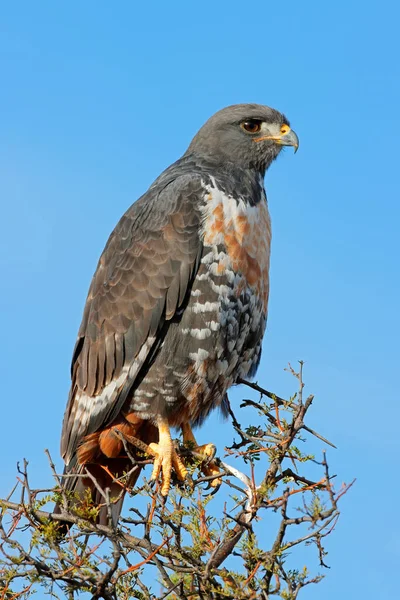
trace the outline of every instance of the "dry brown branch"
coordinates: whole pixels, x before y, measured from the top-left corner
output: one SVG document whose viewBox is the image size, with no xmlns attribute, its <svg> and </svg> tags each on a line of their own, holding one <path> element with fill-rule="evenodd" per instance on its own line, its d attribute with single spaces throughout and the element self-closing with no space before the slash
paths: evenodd
<svg viewBox="0 0 400 600">
<path fill-rule="evenodd" d="M 229 406 L 234 433 L 240 437 L 226 451 L 224 459 L 215 459 L 221 472 L 219 476 L 203 476 L 198 469 L 202 457 L 186 448 L 179 448 L 193 476 L 189 485 L 175 484 L 166 503 L 162 502 L 156 486 L 152 488 L 145 479 L 132 490 L 128 490 L 124 513 L 117 528 L 112 525 L 111 512 L 112 500 L 108 489 L 103 491 L 89 471 L 82 476 L 91 477 L 102 496 L 109 515 L 108 526 L 96 525 L 90 508 L 71 507 L 71 498 L 65 491 L 50 454 L 46 451 L 55 485 L 54 489 L 33 489 L 29 480 L 27 460 L 18 469 L 17 483 L 5 500 L 0 500 L 0 600 L 26 599 L 39 588 L 53 597 L 73 599 L 86 592 L 94 599 L 101 598 L 108 600 L 135 598 L 145 599 L 236 600 L 267 599 L 279 596 L 294 600 L 307 585 L 319 583 L 323 575 L 311 575 L 312 567 L 296 569 L 296 548 L 310 543 L 316 547 L 316 568 L 327 569 L 324 541 L 335 529 L 339 515 L 338 502 L 355 482 L 335 490 L 325 451 L 319 464 L 312 456 L 301 451 L 298 446 L 308 449 L 311 439 L 305 441 L 303 435 L 308 432 L 317 440 L 333 445 L 304 423 L 314 396 L 304 397 L 303 364 L 297 372 L 289 366 L 289 372 L 298 380 L 298 392 L 288 401 L 252 383 L 241 382 L 259 395 L 258 399 L 247 399 L 242 402 L 241 418 L 257 424 L 242 426 Z M 131 446 L 138 447 L 138 440 L 123 438 L 123 444 L 132 464 L 129 474 L 151 462 L 151 457 L 136 461 Z M 222 477 L 222 485 L 216 494 L 204 497 L 200 492 L 216 477 Z M 63 521 L 72 526 L 66 536 L 61 538 L 59 525 Z M 62 506 L 61 514 L 52 513 L 55 498 Z M 116 480 L 124 493 L 126 476 Z M 322 471 L 315 477 L 316 468 Z"/>
</svg>

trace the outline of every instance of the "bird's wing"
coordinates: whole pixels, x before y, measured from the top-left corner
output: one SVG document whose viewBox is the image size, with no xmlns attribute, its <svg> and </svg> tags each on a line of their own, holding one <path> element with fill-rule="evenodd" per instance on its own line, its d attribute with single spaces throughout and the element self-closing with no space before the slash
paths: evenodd
<svg viewBox="0 0 400 600">
<path fill-rule="evenodd" d="M 63 424 L 61 453 L 68 465 L 85 436 L 96 431 L 119 414 L 139 372 L 154 356 L 172 319 L 178 318 L 187 298 L 201 258 L 202 244 L 200 240 L 201 216 L 198 206 L 204 196 L 204 190 L 199 176 L 183 175 L 171 181 L 161 189 L 154 186 L 126 212 L 111 235 L 100 259 L 90 287 L 72 361 L 72 384 Z"/>
</svg>

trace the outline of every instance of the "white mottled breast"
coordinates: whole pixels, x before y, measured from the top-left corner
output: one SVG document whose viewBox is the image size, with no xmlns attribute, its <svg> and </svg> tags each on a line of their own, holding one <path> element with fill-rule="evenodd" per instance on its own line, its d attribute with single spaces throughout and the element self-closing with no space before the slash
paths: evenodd
<svg viewBox="0 0 400 600">
<path fill-rule="evenodd" d="M 224 360 L 219 364 L 220 368 L 224 367 L 226 376 L 232 374 L 234 379 L 247 376 L 258 363 L 267 314 L 269 290 L 269 269 L 271 234 L 271 226 L 265 195 L 257 205 L 252 205 L 244 199 L 231 197 L 214 186 L 206 186 L 205 203 L 203 207 L 203 236 L 204 249 L 202 263 L 207 270 L 198 277 L 208 282 L 211 291 L 218 297 L 213 299 L 213 306 L 219 307 L 214 321 L 210 323 L 215 332 L 219 328 L 219 338 L 224 349 Z"/>
<path fill-rule="evenodd" d="M 244 199 L 237 199 L 224 193 L 216 187 L 206 186 L 206 202 L 203 208 L 204 219 L 203 226 L 204 244 L 206 248 L 210 248 L 210 252 L 205 251 L 203 261 L 209 263 L 211 271 L 221 272 L 224 268 L 236 282 L 236 292 L 240 295 L 245 286 L 253 291 L 262 302 L 263 310 L 267 313 L 269 290 L 269 272 L 271 237 L 271 224 L 265 194 L 258 204 L 252 205 Z"/>
</svg>

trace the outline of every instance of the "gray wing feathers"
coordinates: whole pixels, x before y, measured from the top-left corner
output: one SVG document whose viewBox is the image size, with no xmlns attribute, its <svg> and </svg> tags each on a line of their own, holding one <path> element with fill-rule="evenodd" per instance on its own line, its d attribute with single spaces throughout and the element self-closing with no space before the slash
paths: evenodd
<svg viewBox="0 0 400 600">
<path fill-rule="evenodd" d="M 153 187 L 125 213 L 108 240 L 91 283 L 72 362 L 72 384 L 63 426 L 61 451 L 68 465 L 84 436 L 96 431 L 119 413 L 135 381 L 136 375 L 159 340 L 159 333 L 165 322 L 172 319 L 184 301 L 200 260 L 202 248 L 199 236 L 201 217 L 198 207 L 204 194 L 200 178 L 188 174 L 174 180 L 160 191 Z"/>
</svg>

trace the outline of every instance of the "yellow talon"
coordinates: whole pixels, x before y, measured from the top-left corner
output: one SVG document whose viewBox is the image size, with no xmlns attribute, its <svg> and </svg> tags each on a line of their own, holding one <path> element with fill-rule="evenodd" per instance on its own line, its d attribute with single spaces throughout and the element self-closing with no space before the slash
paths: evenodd
<svg viewBox="0 0 400 600">
<path fill-rule="evenodd" d="M 203 456 L 204 456 L 204 462 L 207 464 L 211 462 L 215 456 L 216 452 L 216 447 L 213 443 L 209 443 L 199 446 L 198 447 L 196 443 L 196 447 L 195 451 L 199 453 Z"/>
<path fill-rule="evenodd" d="M 182 481 L 187 477 L 187 470 L 177 453 L 174 447 L 170 432 L 169 426 L 167 420 L 161 420 L 158 425 L 159 433 L 159 442 L 149 444 L 149 449 L 155 457 L 151 480 L 157 480 L 160 474 L 162 479 L 161 488 L 161 495 L 167 496 L 170 488 L 171 476 L 171 472 L 173 467 L 179 480 Z"/>
<path fill-rule="evenodd" d="M 217 466 L 213 461 L 213 459 L 216 453 L 216 446 L 211 443 L 198 446 L 190 425 L 189 423 L 182 424 L 183 443 L 184 445 L 189 444 L 194 446 L 193 451 L 198 453 L 205 457 L 200 469 L 206 477 L 219 475 L 220 472 Z M 216 478 L 210 482 L 210 486 L 216 488 L 220 486 L 222 482 L 222 478 Z"/>
</svg>

